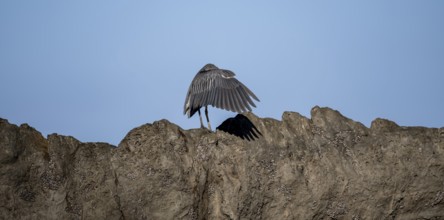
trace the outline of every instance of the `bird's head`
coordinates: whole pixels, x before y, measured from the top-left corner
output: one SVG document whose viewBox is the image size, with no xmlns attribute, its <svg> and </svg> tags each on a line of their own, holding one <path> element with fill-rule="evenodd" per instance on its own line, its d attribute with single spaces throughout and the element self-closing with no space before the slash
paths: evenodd
<svg viewBox="0 0 444 220">
<path fill-rule="evenodd" d="M 205 72 L 207 71 L 219 69 L 218 67 L 213 64 L 209 63 L 210 64 L 206 64 L 204 67 L 203 66 L 199 72 Z"/>
</svg>

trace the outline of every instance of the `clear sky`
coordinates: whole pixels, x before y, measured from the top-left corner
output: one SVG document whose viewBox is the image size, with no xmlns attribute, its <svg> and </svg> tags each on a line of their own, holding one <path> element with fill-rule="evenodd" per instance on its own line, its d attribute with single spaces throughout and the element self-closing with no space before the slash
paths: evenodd
<svg viewBox="0 0 444 220">
<path fill-rule="evenodd" d="M 221 68 L 229 69 L 262 100 L 252 112 L 262 117 L 281 119 L 282 111 L 295 111 L 310 118 L 310 109 L 315 105 L 332 107 L 346 116 L 367 126 L 377 117 L 388 118 L 403 126 L 444 127 L 444 0 L 313 1 L 234 1 L 44 1 L 4 1 L 0 2 L 0 116 L 15 124 L 28 123 L 46 135 L 53 133 L 73 136 L 82 141 L 102 141 L 117 145 L 131 128 L 165 118 L 185 129 L 200 127 L 197 115 L 190 119 L 183 115 L 183 104 L 189 84 L 199 69 L 207 63 L 213 63 Z M 209 113 L 214 128 L 227 118 L 234 117 L 235 113 L 210 108 Z"/>
</svg>

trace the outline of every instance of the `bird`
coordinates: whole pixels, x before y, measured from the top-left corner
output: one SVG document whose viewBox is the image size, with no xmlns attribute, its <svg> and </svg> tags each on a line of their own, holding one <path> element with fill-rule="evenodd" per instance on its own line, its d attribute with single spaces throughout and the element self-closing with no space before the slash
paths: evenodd
<svg viewBox="0 0 444 220">
<path fill-rule="evenodd" d="M 251 106 L 256 108 L 256 106 L 252 99 L 253 99 L 259 102 L 259 100 L 255 94 L 243 84 L 235 78 L 235 73 L 229 70 L 224 69 L 220 69 L 216 66 L 214 64 L 208 63 L 198 71 L 190 85 L 186 97 L 184 107 L 184 115 L 187 115 L 190 119 L 197 111 L 199 114 L 201 128 L 205 128 L 203 124 L 200 108 L 205 107 L 205 113 L 209 130 L 211 131 L 211 126 L 208 114 L 208 106 L 210 105 L 214 107 L 234 112 L 241 113 L 252 110 Z"/>
</svg>

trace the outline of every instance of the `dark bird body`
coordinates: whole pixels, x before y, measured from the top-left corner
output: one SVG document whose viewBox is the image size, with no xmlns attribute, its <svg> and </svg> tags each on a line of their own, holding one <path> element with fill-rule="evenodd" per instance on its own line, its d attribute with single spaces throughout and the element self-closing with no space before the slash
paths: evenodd
<svg viewBox="0 0 444 220">
<path fill-rule="evenodd" d="M 192 81 L 187 93 L 186 100 L 185 98 L 184 112 L 188 117 L 192 117 L 198 111 L 202 128 L 203 126 L 204 128 L 200 111 L 200 107 L 205 107 L 205 111 L 209 129 L 211 130 L 208 114 L 207 106 L 210 105 L 214 107 L 240 113 L 253 110 L 250 106 L 256 107 L 252 99 L 259 100 L 254 93 L 243 84 L 235 78 L 235 74 L 231 70 L 220 69 L 212 64 L 207 64 L 198 72 Z"/>
</svg>

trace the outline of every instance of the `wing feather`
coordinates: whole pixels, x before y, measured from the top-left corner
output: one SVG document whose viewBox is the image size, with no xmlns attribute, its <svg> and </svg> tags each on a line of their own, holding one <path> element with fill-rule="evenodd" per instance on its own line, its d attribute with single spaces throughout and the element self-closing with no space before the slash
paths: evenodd
<svg viewBox="0 0 444 220">
<path fill-rule="evenodd" d="M 206 106 L 208 102 L 210 91 L 206 91 L 202 92 L 202 100 L 200 104 L 200 106 Z"/>
<path fill-rule="evenodd" d="M 228 109 L 226 110 L 233 111 L 233 107 L 232 106 L 230 94 L 228 90 L 229 89 L 224 89 L 224 91 L 226 95 L 227 102 L 228 106 L 227 104 Z"/>
<path fill-rule="evenodd" d="M 242 92 L 242 93 L 246 98 L 248 102 L 251 106 L 256 107 L 256 106 L 248 93 L 245 89 L 244 87 L 240 86 L 239 88 Z"/>
<path fill-rule="evenodd" d="M 228 109 L 226 110 L 233 111 L 233 107 L 231 98 L 230 93 L 228 89 L 224 89 L 224 92 L 226 95 L 227 102 L 228 106 L 227 104 Z"/>
<path fill-rule="evenodd" d="M 242 96 L 239 92 L 238 89 L 240 87 L 236 87 L 234 90 L 234 92 L 236 95 L 241 108 L 241 112 L 243 112 L 247 111 L 248 107 L 247 109 L 248 104 L 249 103 L 245 102 L 244 98 Z"/>
<path fill-rule="evenodd" d="M 230 92 L 232 95 L 236 108 L 236 112 L 238 113 L 242 113 L 243 111 L 243 110 L 242 106 L 241 101 L 238 96 L 237 93 L 236 88 L 234 88 L 230 90 Z"/>
<path fill-rule="evenodd" d="M 239 82 L 242 87 L 246 90 L 251 97 L 253 97 L 256 101 L 260 101 L 257 97 L 250 89 L 240 82 Z"/>
<path fill-rule="evenodd" d="M 219 108 L 220 108 L 220 101 L 219 103 L 220 99 L 219 97 L 220 95 L 220 88 L 216 87 L 214 90 L 213 102 L 213 106 Z"/>
<path fill-rule="evenodd" d="M 194 78 L 188 90 L 184 105 L 184 114 L 188 114 L 190 118 L 200 107 L 211 105 L 218 108 L 240 113 L 252 110 L 251 106 L 256 107 L 252 99 L 259 100 L 255 94 L 243 84 L 235 78 L 235 75 L 232 71 L 220 69 L 213 69 L 208 71 L 200 72 Z"/>
<path fill-rule="evenodd" d="M 184 106 L 184 110 L 183 114 L 187 114 L 187 112 L 189 109 L 190 103 L 189 105 L 190 97 L 190 91 L 188 90 L 185 101 Z"/>
<path fill-rule="evenodd" d="M 206 100 L 205 105 L 214 105 L 214 95 L 216 91 L 217 88 L 214 85 L 214 79 L 210 79 L 210 81 L 208 89 L 208 96 Z"/>
<path fill-rule="evenodd" d="M 237 112 L 239 112 L 235 97 L 234 96 L 232 89 L 229 89 L 228 91 L 230 98 L 232 106 L 232 111 Z"/>
<path fill-rule="evenodd" d="M 252 110 L 248 102 L 248 94 L 244 94 L 246 93 L 242 91 L 242 86 L 238 80 L 234 79 L 232 80 L 236 82 L 235 85 L 236 85 L 234 89 L 233 87 L 233 93 L 235 93 L 242 112 L 249 111 L 251 111 Z"/>
<path fill-rule="evenodd" d="M 226 90 L 226 89 L 223 88 L 222 91 L 223 91 L 223 95 L 222 100 L 223 104 L 222 108 L 227 110 L 231 111 L 231 108 L 230 107 L 228 94 Z"/>
<path fill-rule="evenodd" d="M 244 90 L 243 92 L 242 87 L 237 87 L 236 89 L 238 93 L 243 101 L 244 108 L 245 107 L 248 111 L 252 111 L 252 110 L 249 104 L 248 99 L 248 95 L 244 93 Z"/>
<path fill-rule="evenodd" d="M 196 93 L 198 94 L 194 94 L 193 96 L 192 109 L 196 109 L 198 106 L 199 101 L 200 103 L 200 95 L 201 97 L 200 93 Z"/>
<path fill-rule="evenodd" d="M 224 90 L 223 88 L 220 88 L 220 94 L 219 98 L 220 106 L 221 109 L 226 109 L 226 105 L 225 100 L 226 100 Z"/>
</svg>

